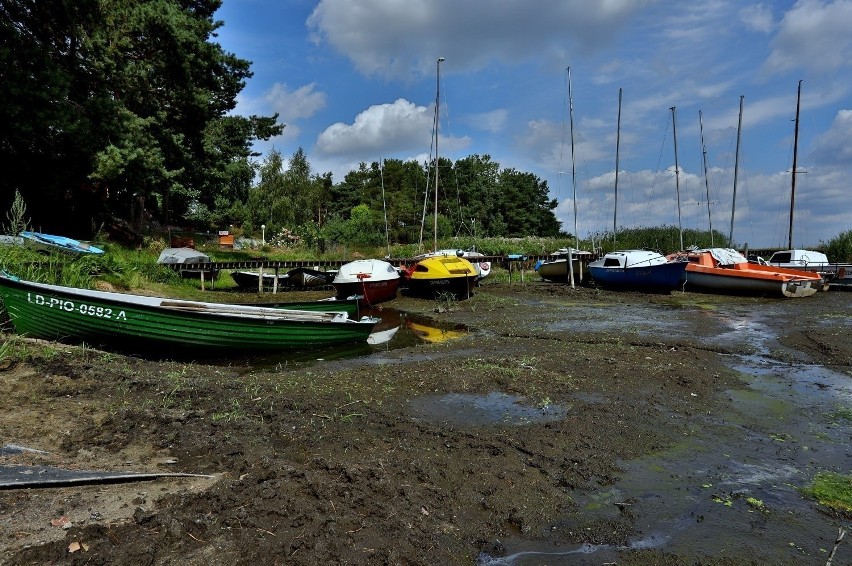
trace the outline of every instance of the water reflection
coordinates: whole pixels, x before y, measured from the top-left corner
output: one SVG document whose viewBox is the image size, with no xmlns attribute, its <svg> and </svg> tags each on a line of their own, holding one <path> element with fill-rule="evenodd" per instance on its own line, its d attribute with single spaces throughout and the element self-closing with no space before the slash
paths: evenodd
<svg viewBox="0 0 852 566">
<path fill-rule="evenodd" d="M 458 328 L 443 328 L 434 326 L 420 322 L 416 322 L 408 319 L 407 324 L 408 328 L 421 340 L 428 343 L 441 343 L 446 341 L 463 337 L 468 333 L 466 329 Z"/>
<path fill-rule="evenodd" d="M 348 359 L 368 356 L 376 352 L 382 352 L 410 347 L 427 343 L 444 342 L 448 340 L 461 338 L 469 333 L 468 329 L 462 326 L 442 324 L 427 317 L 406 313 L 392 308 L 374 307 L 361 310 L 360 315 L 378 318 L 379 320 L 366 342 L 333 347 L 262 355 L 249 355 L 241 359 L 230 358 L 220 361 L 229 365 L 242 364 L 256 368 L 265 368 L 288 367 L 294 365 L 309 365 L 320 361 Z"/>
<path fill-rule="evenodd" d="M 391 349 L 388 347 L 402 326 L 402 314 L 395 309 L 376 307 L 368 309 L 362 309 L 362 316 L 369 316 L 380 320 L 368 338 L 367 343 L 372 346 L 386 345 L 382 350 Z"/>
<path fill-rule="evenodd" d="M 362 310 L 362 316 L 369 316 L 381 319 L 368 339 L 368 343 L 375 346 L 383 346 L 381 350 L 389 350 L 403 348 L 423 343 L 435 343 L 463 337 L 470 333 L 465 326 L 443 324 L 421 315 L 414 315 L 389 308 L 374 308 Z"/>
</svg>

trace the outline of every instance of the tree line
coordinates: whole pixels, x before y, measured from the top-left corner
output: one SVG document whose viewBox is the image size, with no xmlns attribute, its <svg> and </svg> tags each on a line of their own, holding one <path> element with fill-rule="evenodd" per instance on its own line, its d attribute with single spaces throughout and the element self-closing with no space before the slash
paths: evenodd
<svg viewBox="0 0 852 566">
<path fill-rule="evenodd" d="M 395 160 L 362 165 L 335 184 L 330 173 L 314 174 L 302 148 L 284 165 L 284 158 L 274 149 L 263 160 L 251 150 L 256 141 L 270 139 L 284 131 L 276 116 L 239 116 L 230 113 L 251 74 L 250 62 L 224 50 L 214 39 L 223 22 L 213 19 L 222 0 L 7 0 L 0 4 L 0 93 L 5 104 L 0 105 L 0 163 L 5 177 L 0 203 L 8 211 L 16 190 L 23 198 L 36 228 L 84 238 L 119 224 L 132 231 L 153 224 L 215 229 L 236 224 L 252 231 L 264 224 L 274 231 L 286 229 L 307 240 L 410 241 L 419 236 L 433 165 Z M 464 233 L 501 236 L 558 235 L 561 229 L 545 182 L 531 174 L 501 167 L 487 156 L 473 156 L 455 162 L 440 159 L 439 235 Z"/>
<path fill-rule="evenodd" d="M 248 234 L 256 233 L 259 226 L 264 225 L 268 234 L 287 229 L 287 234 L 309 245 L 324 242 L 340 242 L 369 246 L 381 245 L 386 241 L 401 244 L 415 243 L 421 240 L 431 241 L 437 224 L 439 239 L 454 236 L 490 237 L 560 236 L 560 224 L 553 212 L 557 203 L 548 197 L 548 185 L 533 174 L 502 168 L 488 156 L 473 155 L 456 161 L 440 158 L 436 223 L 434 198 L 435 194 L 434 165 L 393 159 L 361 164 L 338 183 L 332 183 L 331 173 L 313 174 L 305 152 L 300 148 L 290 158 L 286 168 L 281 153 L 272 149 L 260 166 L 258 183 L 250 192 L 247 202 L 234 203 L 220 224 L 237 224 Z"/>
</svg>

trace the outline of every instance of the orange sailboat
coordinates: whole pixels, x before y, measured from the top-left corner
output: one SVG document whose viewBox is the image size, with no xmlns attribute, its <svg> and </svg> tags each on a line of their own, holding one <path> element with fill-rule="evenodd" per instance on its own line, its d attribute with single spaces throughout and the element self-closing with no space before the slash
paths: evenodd
<svg viewBox="0 0 852 566">
<path fill-rule="evenodd" d="M 669 255 L 668 259 L 688 262 L 684 274 L 685 288 L 700 291 L 737 294 L 750 294 L 794 298 L 809 297 L 825 287 L 825 282 L 820 274 L 785 268 L 749 263 L 745 256 L 735 250 L 727 248 L 709 248 L 685 251 Z"/>
</svg>

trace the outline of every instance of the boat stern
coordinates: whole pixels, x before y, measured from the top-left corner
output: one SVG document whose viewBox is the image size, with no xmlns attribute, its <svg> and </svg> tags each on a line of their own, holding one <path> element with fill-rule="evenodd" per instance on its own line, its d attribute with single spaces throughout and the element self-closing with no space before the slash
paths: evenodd
<svg viewBox="0 0 852 566">
<path fill-rule="evenodd" d="M 825 287 L 822 280 L 807 279 L 809 280 L 795 280 L 784 283 L 782 287 L 782 292 L 785 297 L 792 298 L 800 298 L 812 296 Z"/>
</svg>

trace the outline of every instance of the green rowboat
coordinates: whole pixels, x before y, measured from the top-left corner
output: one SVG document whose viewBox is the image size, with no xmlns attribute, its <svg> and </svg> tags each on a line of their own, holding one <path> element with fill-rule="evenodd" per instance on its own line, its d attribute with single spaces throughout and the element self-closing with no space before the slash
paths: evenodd
<svg viewBox="0 0 852 566">
<path fill-rule="evenodd" d="M 333 312 L 345 312 L 349 318 L 358 318 L 360 310 L 358 296 L 344 299 L 333 297 L 325 299 L 302 301 L 274 302 L 264 303 L 239 303 L 243 306 L 254 306 L 290 310 L 310 311 Z"/>
<path fill-rule="evenodd" d="M 167 355 L 206 349 L 216 354 L 325 348 L 336 345 L 365 342 L 378 320 L 366 317 L 357 321 L 349 318 L 345 312 L 310 311 L 189 301 L 74 288 L 31 282 L 0 273 L 0 296 L 15 330 L 21 335 L 52 340 L 67 340 L 97 345 L 112 345 L 135 350 L 155 349 Z"/>
</svg>

